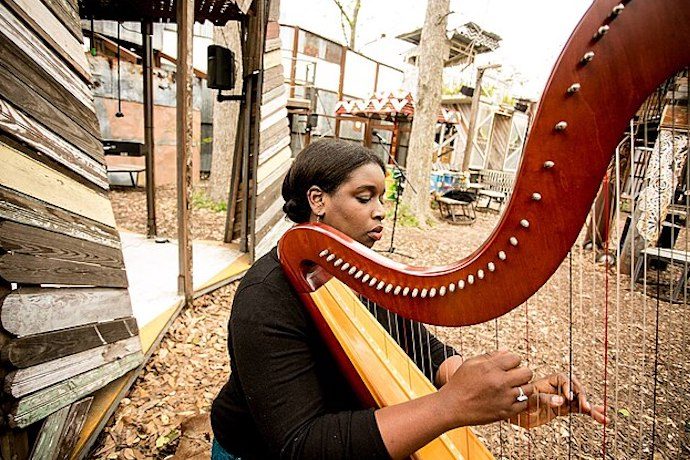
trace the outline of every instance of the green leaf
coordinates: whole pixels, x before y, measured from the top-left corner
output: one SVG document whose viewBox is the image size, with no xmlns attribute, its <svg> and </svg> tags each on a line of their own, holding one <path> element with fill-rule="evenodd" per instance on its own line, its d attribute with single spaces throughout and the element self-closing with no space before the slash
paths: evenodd
<svg viewBox="0 0 690 460">
<path fill-rule="evenodd" d="M 631 415 L 631 414 L 629 410 L 625 408 L 622 408 L 618 410 L 619 415 L 620 415 L 624 417 L 630 417 Z"/>
</svg>

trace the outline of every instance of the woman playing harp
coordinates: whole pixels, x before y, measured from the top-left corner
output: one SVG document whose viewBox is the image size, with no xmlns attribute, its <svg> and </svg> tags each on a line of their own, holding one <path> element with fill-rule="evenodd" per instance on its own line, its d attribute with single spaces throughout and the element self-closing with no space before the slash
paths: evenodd
<svg viewBox="0 0 690 460">
<path fill-rule="evenodd" d="M 575 378 L 571 380 L 560 374 L 534 379 L 531 370 L 522 366 L 520 357 L 505 350 L 465 360 L 425 331 L 414 327 L 401 335 L 382 313 L 376 316 L 392 336 L 397 336 L 418 366 L 429 369 L 429 376 L 440 391 L 404 403 L 376 409 L 363 409 L 336 364 L 320 334 L 287 279 L 275 249 L 255 263 L 245 276 L 235 295 L 229 326 L 230 378 L 214 402 L 211 418 L 216 439 L 215 452 L 228 458 L 405 458 L 445 432 L 456 427 L 485 424 L 505 419 L 533 428 L 557 416 L 575 412 L 589 415 L 598 422 L 605 423 L 604 408 L 589 404 L 584 389 Z M 321 222 L 341 232 L 362 245 L 370 247 L 381 238 L 385 168 L 379 158 L 363 147 L 339 141 L 319 141 L 312 144 L 297 156 L 283 183 L 286 215 L 296 223 Z M 419 348 L 430 350 L 428 358 L 412 351 Z"/>
</svg>

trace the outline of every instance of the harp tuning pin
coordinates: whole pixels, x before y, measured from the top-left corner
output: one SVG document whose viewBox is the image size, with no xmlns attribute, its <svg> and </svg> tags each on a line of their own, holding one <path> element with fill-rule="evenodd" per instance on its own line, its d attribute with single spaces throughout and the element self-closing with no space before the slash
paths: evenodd
<svg viewBox="0 0 690 460">
<path fill-rule="evenodd" d="M 474 284 L 474 276 L 472 275 L 468 275 L 467 281 L 469 285 Z"/>
<path fill-rule="evenodd" d="M 339 258 L 334 262 L 334 266 L 336 267 L 340 266 L 343 262 L 344 261 L 340 258 Z"/>
<path fill-rule="evenodd" d="M 600 39 L 609 32 L 610 28 L 608 25 L 604 25 L 600 27 L 599 28 L 593 37 L 593 40 L 598 40 Z"/>
<path fill-rule="evenodd" d="M 592 51 L 588 51 L 590 52 L 585 53 L 580 62 L 583 65 L 585 65 L 592 61 L 595 55 L 596 54 Z"/>
<path fill-rule="evenodd" d="M 510 237 L 509 241 L 512 246 L 516 246 L 518 245 L 518 241 L 516 237 L 512 236 L 513 237 Z"/>
<path fill-rule="evenodd" d="M 350 266 L 350 264 L 349 263 L 345 263 L 341 266 L 341 270 L 343 271 L 347 270 Z"/>
<path fill-rule="evenodd" d="M 557 131 L 563 131 L 568 127 L 568 123 L 565 121 L 561 121 L 557 123 L 554 128 Z"/>
<path fill-rule="evenodd" d="M 611 19 L 615 19 L 617 17 L 622 13 L 625 8 L 625 6 L 621 3 L 620 3 L 614 7 L 613 8 L 610 17 Z"/>
<path fill-rule="evenodd" d="M 529 220 L 523 219 L 520 221 L 520 225 L 524 228 L 529 228 L 530 224 Z"/>
<path fill-rule="evenodd" d="M 477 273 L 477 277 L 480 279 L 484 279 L 485 275 L 485 273 L 481 268 Z"/>
<path fill-rule="evenodd" d="M 407 296 L 410 290 L 409 287 L 405 287 L 402 292 L 403 297 L 404 296 Z"/>
<path fill-rule="evenodd" d="M 411 297 L 415 298 L 417 296 L 418 292 L 419 292 L 417 288 L 414 288 L 411 293 Z"/>
<path fill-rule="evenodd" d="M 376 277 L 374 277 L 370 279 L 369 284 L 370 287 L 373 287 L 377 282 L 378 281 Z"/>
<path fill-rule="evenodd" d="M 436 288 L 431 288 L 429 291 L 429 297 L 431 298 L 435 297 L 436 293 L 437 293 Z"/>
<path fill-rule="evenodd" d="M 441 286 L 439 290 L 439 294 L 440 296 L 444 296 L 446 293 L 446 288 L 445 286 Z"/>
<path fill-rule="evenodd" d="M 542 198 L 541 194 L 537 192 L 536 192 L 532 194 L 532 200 L 535 201 L 540 201 Z"/>
<path fill-rule="evenodd" d="M 400 292 L 402 288 L 400 287 L 402 286 L 396 286 L 393 292 L 393 294 L 397 296 Z"/>
<path fill-rule="evenodd" d="M 353 275 L 357 270 L 357 267 L 353 266 L 349 269 L 348 273 L 349 275 Z"/>
<path fill-rule="evenodd" d="M 458 288 L 460 289 L 464 289 L 465 285 L 465 281 L 463 280 L 459 280 L 457 284 Z"/>
<path fill-rule="evenodd" d="M 580 91 L 581 87 L 580 83 L 574 83 L 567 89 L 567 93 L 570 94 L 574 94 Z"/>
<path fill-rule="evenodd" d="M 364 275 L 361 280 L 364 284 L 365 283 L 369 280 L 370 276 L 371 275 L 365 274 Z"/>
<path fill-rule="evenodd" d="M 328 255 L 329 254 L 329 250 L 326 249 L 324 250 L 319 253 L 319 257 L 323 258 L 324 257 Z"/>
<path fill-rule="evenodd" d="M 552 161 L 549 160 L 543 163 L 545 164 L 543 165 L 545 169 L 550 169 L 554 167 L 555 165 L 556 164 Z"/>
<path fill-rule="evenodd" d="M 487 265 L 487 267 L 490 272 L 494 272 L 495 270 L 495 264 L 493 262 L 489 262 Z"/>
<path fill-rule="evenodd" d="M 503 251 L 499 251 L 498 256 L 500 260 L 505 261 L 507 257 L 505 252 Z"/>
<path fill-rule="evenodd" d="M 450 283 L 448 287 L 449 292 L 451 292 L 451 293 L 455 291 L 455 283 Z"/>
<path fill-rule="evenodd" d="M 384 281 L 380 281 L 377 286 L 376 289 L 379 290 L 383 289 L 384 285 L 385 287 L 385 283 Z"/>
<path fill-rule="evenodd" d="M 422 298 L 426 298 L 428 291 L 426 288 L 423 288 L 420 294 L 421 299 Z"/>
<path fill-rule="evenodd" d="M 355 279 L 359 279 L 363 275 L 363 271 L 361 270 L 359 270 L 354 276 Z"/>
<path fill-rule="evenodd" d="M 390 293 L 393 288 L 393 285 L 389 283 L 386 287 L 385 289 L 385 293 Z"/>
<path fill-rule="evenodd" d="M 330 254 L 326 259 L 327 262 L 330 262 L 335 259 L 336 256 L 334 254 Z"/>
</svg>

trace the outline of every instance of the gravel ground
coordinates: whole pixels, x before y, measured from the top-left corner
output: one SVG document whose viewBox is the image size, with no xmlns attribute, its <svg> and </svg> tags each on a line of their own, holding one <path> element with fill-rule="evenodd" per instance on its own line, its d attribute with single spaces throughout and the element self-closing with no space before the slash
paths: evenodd
<svg viewBox="0 0 690 460">
<path fill-rule="evenodd" d="M 476 428 L 496 458 L 619 458 L 690 459 L 690 386 L 687 306 L 656 300 L 656 286 L 635 285 L 633 293 L 628 275 L 616 275 L 615 268 L 596 262 L 599 255 L 576 247 L 549 282 L 524 305 L 497 320 L 477 326 L 458 328 L 431 328 L 440 337 L 467 357 L 503 347 L 520 353 L 538 376 L 554 372 L 575 373 L 588 388 L 591 401 L 606 404 L 614 423 L 605 431 L 584 417 L 573 416 L 527 432 L 504 423 Z M 235 285 L 231 285 L 195 300 L 194 306 L 180 315 L 100 438 L 92 458 L 169 458 L 177 451 L 177 458 L 209 458 L 210 437 L 207 416 L 211 401 L 227 378 L 226 325 Z M 474 225 L 454 225 L 438 220 L 436 211 L 431 229 L 398 226 L 395 235 L 395 249 L 415 258 L 411 260 L 394 253 L 390 257 L 414 265 L 446 264 L 469 254 L 481 244 L 499 220 L 496 214 L 479 213 Z M 114 191 L 111 197 L 119 225 L 129 230 L 145 232 L 145 197 L 143 191 Z M 224 213 L 194 209 L 191 229 L 196 238 L 221 239 Z M 175 237 L 174 190 L 159 189 L 159 234 Z M 386 232 L 377 249 L 386 249 L 390 246 L 391 222 L 386 220 Z M 672 270 L 658 273 L 662 284 L 679 275 Z M 647 280 L 656 280 L 656 272 L 650 271 Z M 662 295 L 669 288 L 661 286 Z"/>
</svg>

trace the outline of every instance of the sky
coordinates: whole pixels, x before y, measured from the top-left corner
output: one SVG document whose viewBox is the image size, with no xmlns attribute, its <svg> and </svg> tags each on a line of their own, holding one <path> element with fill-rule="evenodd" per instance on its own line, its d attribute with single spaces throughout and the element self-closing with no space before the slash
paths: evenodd
<svg viewBox="0 0 690 460">
<path fill-rule="evenodd" d="M 511 78 L 520 83 L 519 94 L 537 99 L 562 48 L 592 0 L 450 0 L 449 27 L 456 27 L 470 21 L 477 23 L 484 29 L 499 34 L 503 38 L 498 51 L 478 57 L 477 64 L 502 63 L 502 78 Z M 362 0 L 357 37 L 357 50 L 376 59 L 398 67 L 402 66 L 402 54 L 412 46 L 393 38 L 397 35 L 419 28 L 423 25 L 427 1 L 421 0 Z M 344 41 L 339 18 L 339 11 L 332 0 L 281 0 L 281 23 L 293 24 L 340 42 Z"/>
</svg>

